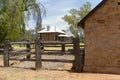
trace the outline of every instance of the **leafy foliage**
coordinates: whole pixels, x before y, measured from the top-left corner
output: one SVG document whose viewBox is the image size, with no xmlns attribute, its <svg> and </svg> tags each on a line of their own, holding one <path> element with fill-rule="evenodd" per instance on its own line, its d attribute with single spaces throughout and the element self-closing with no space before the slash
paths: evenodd
<svg viewBox="0 0 120 80">
<path fill-rule="evenodd" d="M 68 23 L 70 30 L 75 36 L 83 38 L 83 34 L 82 36 L 83 30 L 82 29 L 77 27 L 77 25 L 78 21 L 82 19 L 91 9 L 91 4 L 88 2 L 86 3 L 81 7 L 78 9 L 70 9 L 69 14 L 64 16 L 62 19 Z"/>
<path fill-rule="evenodd" d="M 5 39 L 14 40 L 19 36 L 24 34 L 26 29 L 25 26 L 27 25 L 25 25 L 28 19 L 29 21 L 31 15 L 32 16 L 36 18 L 34 18 L 36 21 L 36 26 L 38 30 L 38 28 L 41 29 L 41 24 L 42 18 L 41 20 L 42 11 L 43 13 L 45 12 L 44 9 L 43 5 L 39 3 L 38 4 L 36 0 L 0 0 L 0 42 L 3 42 Z"/>
<path fill-rule="evenodd" d="M 24 34 L 17 37 L 16 41 L 22 41 L 31 40 L 31 41 L 35 40 L 36 36 L 35 31 L 34 29 L 28 29 L 30 30 L 26 30 Z"/>
</svg>

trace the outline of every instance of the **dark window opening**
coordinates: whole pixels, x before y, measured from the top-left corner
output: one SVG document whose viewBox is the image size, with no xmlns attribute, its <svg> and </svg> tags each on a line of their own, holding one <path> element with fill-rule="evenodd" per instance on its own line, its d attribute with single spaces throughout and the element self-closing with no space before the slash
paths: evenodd
<svg viewBox="0 0 120 80">
<path fill-rule="evenodd" d="M 118 2 L 118 5 L 120 5 L 120 2 Z"/>
</svg>

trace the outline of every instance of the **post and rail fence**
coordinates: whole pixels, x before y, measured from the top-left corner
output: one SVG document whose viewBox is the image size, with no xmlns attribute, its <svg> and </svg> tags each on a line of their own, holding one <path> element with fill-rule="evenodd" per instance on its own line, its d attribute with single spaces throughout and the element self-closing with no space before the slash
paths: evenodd
<svg viewBox="0 0 120 80">
<path fill-rule="evenodd" d="M 9 60 L 18 60 L 15 58 L 17 58 L 20 56 L 14 57 L 15 56 L 11 57 L 8 55 L 13 54 L 25 54 L 22 56 L 26 56 L 26 60 L 31 61 L 35 61 L 35 68 L 36 70 L 41 69 L 42 65 L 42 61 L 48 61 L 48 60 L 42 59 L 42 56 L 40 55 L 45 54 L 42 50 L 43 46 L 43 44 L 55 44 L 53 43 L 57 44 L 61 44 L 61 52 L 59 53 L 64 53 L 65 51 L 65 44 L 73 44 L 73 50 L 72 54 L 75 56 L 75 60 L 71 61 L 66 61 L 67 62 L 72 62 L 73 64 L 73 65 L 72 69 L 77 72 L 82 72 L 83 70 L 83 56 L 82 56 L 79 44 L 79 38 L 73 38 L 73 41 L 71 42 L 49 42 L 41 41 L 41 40 L 37 38 L 36 40 L 31 42 L 32 41 L 27 40 L 26 42 L 13 42 L 5 41 L 4 48 L 4 65 L 5 67 L 9 67 Z M 26 45 L 26 49 L 20 50 L 10 50 L 10 48 L 12 44 L 24 44 Z M 49 60 L 49 61 L 55 62 L 59 62 L 61 61 L 59 60 Z M 31 59 L 31 55 L 33 54 L 35 55 L 35 59 Z M 31 44 L 33 44 L 36 46 L 33 48 L 31 48 Z M 35 51 L 33 52 L 30 50 L 35 49 Z M 65 62 L 64 60 L 60 60 L 63 62 Z"/>
</svg>

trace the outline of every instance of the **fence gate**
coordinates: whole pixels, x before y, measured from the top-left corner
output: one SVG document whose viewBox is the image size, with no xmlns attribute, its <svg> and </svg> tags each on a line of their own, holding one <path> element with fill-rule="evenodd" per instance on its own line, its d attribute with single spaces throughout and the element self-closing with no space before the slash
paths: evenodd
<svg viewBox="0 0 120 80">
<path fill-rule="evenodd" d="M 9 54 L 13 53 L 26 54 L 27 59 L 25 60 L 34 61 L 35 61 L 35 68 L 36 70 L 41 69 L 42 65 L 42 61 L 46 61 L 57 62 L 69 62 L 73 63 L 72 71 L 73 70 L 77 72 L 82 72 L 83 70 L 83 56 L 81 54 L 79 43 L 79 38 L 73 38 L 73 41 L 71 42 L 44 42 L 39 39 L 36 39 L 35 42 L 32 42 L 28 41 L 23 43 L 26 44 L 26 49 L 22 50 L 14 51 L 10 51 L 9 49 L 11 44 L 13 44 L 13 42 L 6 41 L 5 43 L 4 54 L 4 66 L 7 67 L 9 66 L 9 60 L 13 60 L 9 57 Z M 75 58 L 75 60 L 70 60 L 54 59 L 42 59 L 42 56 L 43 54 L 48 55 L 52 54 L 53 55 L 59 54 L 63 55 L 68 54 L 70 53 L 66 53 L 65 50 L 65 44 L 73 44 L 73 52 L 70 54 L 73 54 Z M 43 49 L 43 45 L 45 44 L 60 44 L 61 46 L 61 51 L 56 53 L 57 52 L 46 52 L 41 49 Z M 31 48 L 31 46 L 29 45 L 34 44 L 35 46 L 35 50 L 35 52 L 31 52 L 31 49 L 33 49 L 34 49 L 34 48 Z M 31 59 L 30 56 L 31 54 L 35 54 L 35 59 Z M 24 42 L 20 42 L 18 43 L 22 43 Z"/>
<path fill-rule="evenodd" d="M 75 56 L 75 60 L 69 60 L 55 59 L 42 59 L 42 58 L 43 57 L 39 57 L 37 58 L 41 58 L 41 59 L 41 60 L 38 59 L 38 61 L 44 61 L 58 62 L 72 62 L 73 64 L 72 70 L 74 70 L 76 72 L 82 72 L 83 70 L 83 56 L 82 56 L 79 44 L 80 40 L 79 42 L 79 38 L 73 38 L 73 41 L 71 42 L 53 42 L 47 41 L 49 42 L 45 41 L 46 42 L 38 41 L 40 42 L 39 46 L 38 43 L 35 45 L 40 47 L 42 43 L 42 45 L 47 44 L 61 44 L 62 45 L 61 48 L 61 52 L 45 52 L 41 50 L 41 52 L 37 51 L 42 55 L 43 54 L 49 54 L 47 55 L 53 54 L 57 55 L 55 54 L 61 54 L 66 55 L 64 53 L 68 54 L 65 52 L 65 44 L 73 44 L 73 52 L 70 54 L 73 54 Z M 37 62 L 40 63 L 42 62 Z M 37 48 L 36 50 L 38 50 Z M 39 66 L 38 68 L 40 68 Z"/>
</svg>

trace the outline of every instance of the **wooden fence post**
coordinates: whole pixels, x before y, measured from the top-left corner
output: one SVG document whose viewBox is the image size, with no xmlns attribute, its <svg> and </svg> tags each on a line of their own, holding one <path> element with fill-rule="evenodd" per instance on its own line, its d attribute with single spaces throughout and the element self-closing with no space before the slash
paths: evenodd
<svg viewBox="0 0 120 80">
<path fill-rule="evenodd" d="M 41 43 L 40 39 L 36 39 L 35 42 L 35 57 L 36 55 L 35 68 L 37 70 L 39 70 L 42 66 L 41 53 Z"/>
<path fill-rule="evenodd" d="M 82 55 L 80 50 L 79 41 L 80 43 L 79 38 L 73 38 L 73 49 L 75 57 L 75 58 L 72 69 L 76 72 L 82 72 L 83 70 L 83 63 L 82 58 L 83 60 Z"/>
<path fill-rule="evenodd" d="M 65 52 L 65 44 L 61 44 L 61 49 L 63 55 Z"/>
<path fill-rule="evenodd" d="M 31 46 L 30 47 L 30 42 L 31 41 L 27 40 L 28 43 L 26 45 L 27 52 L 30 52 Z M 28 54 L 27 59 L 30 59 L 31 55 L 29 55 Z"/>
<path fill-rule="evenodd" d="M 4 65 L 5 67 L 9 67 L 9 50 L 10 42 L 9 41 L 5 41 L 4 45 L 5 43 L 4 48 Z"/>
</svg>

